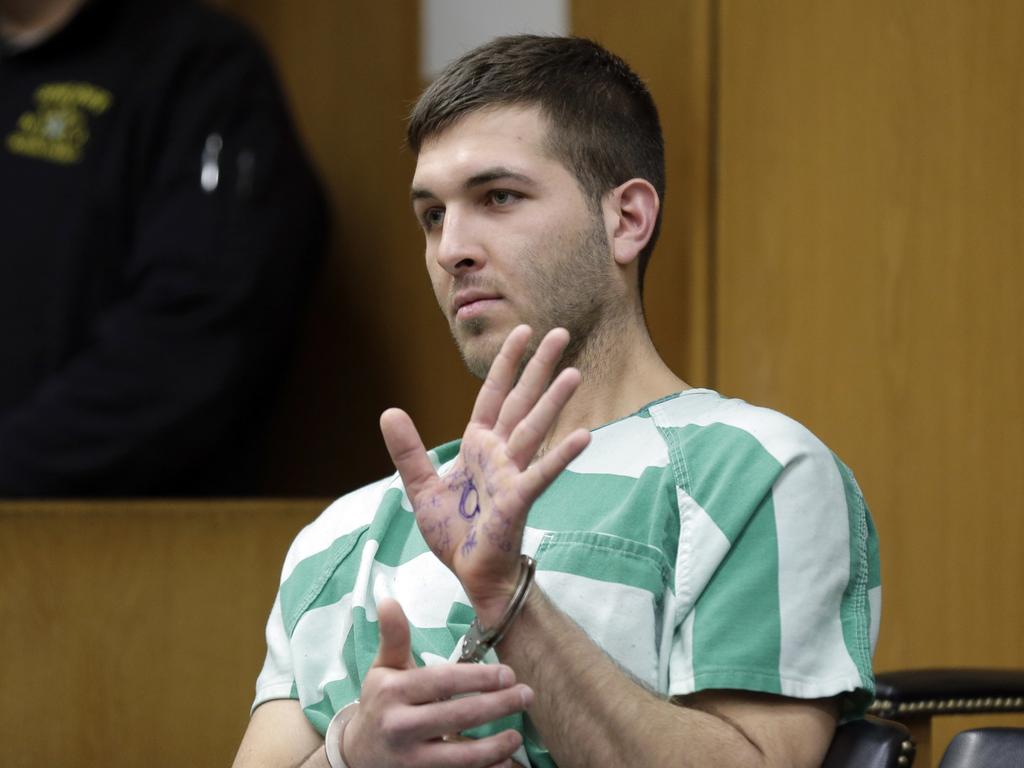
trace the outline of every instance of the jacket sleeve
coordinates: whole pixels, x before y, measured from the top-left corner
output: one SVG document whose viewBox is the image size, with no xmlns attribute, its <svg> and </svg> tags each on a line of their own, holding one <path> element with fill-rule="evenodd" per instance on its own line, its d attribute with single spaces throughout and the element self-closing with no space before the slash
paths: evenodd
<svg viewBox="0 0 1024 768">
<path fill-rule="evenodd" d="M 231 44 L 198 46 L 176 64 L 157 115 L 136 115 L 130 146 L 134 190 L 131 252 L 122 260 L 121 292 L 93 321 L 88 344 L 39 387 L 29 400 L 0 420 L 0 496 L 130 495 L 245 492 L 244 486 L 232 487 L 233 468 L 245 463 L 244 451 L 263 422 L 325 244 L 325 209 L 320 189 L 299 145 L 268 63 L 251 38 L 238 36 Z"/>
</svg>

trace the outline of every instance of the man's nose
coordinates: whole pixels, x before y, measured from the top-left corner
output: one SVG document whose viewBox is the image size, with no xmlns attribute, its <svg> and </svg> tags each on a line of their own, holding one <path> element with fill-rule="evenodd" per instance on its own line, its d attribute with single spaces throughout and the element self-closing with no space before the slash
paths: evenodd
<svg viewBox="0 0 1024 768">
<path fill-rule="evenodd" d="M 450 207 L 445 213 L 436 255 L 437 262 L 444 270 L 453 275 L 458 275 L 481 268 L 486 261 L 483 243 L 477 235 L 472 220 L 459 211 Z"/>
</svg>

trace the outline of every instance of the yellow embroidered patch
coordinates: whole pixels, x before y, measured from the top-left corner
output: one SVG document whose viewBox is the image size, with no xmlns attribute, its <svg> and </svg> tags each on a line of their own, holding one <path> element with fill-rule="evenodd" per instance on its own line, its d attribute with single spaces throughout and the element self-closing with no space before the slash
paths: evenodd
<svg viewBox="0 0 1024 768">
<path fill-rule="evenodd" d="M 97 116 L 107 111 L 113 102 L 113 97 L 109 91 L 94 85 L 82 82 L 44 83 L 34 92 L 35 110 L 23 113 L 17 123 L 17 128 L 6 136 L 5 144 L 9 152 L 61 164 L 73 164 L 80 161 L 82 152 L 90 137 L 88 120 L 90 115 Z"/>
</svg>

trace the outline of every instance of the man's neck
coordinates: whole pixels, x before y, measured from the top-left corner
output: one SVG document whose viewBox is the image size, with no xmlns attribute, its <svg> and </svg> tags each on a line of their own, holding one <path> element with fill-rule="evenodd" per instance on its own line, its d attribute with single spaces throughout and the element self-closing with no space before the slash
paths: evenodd
<svg viewBox="0 0 1024 768">
<path fill-rule="evenodd" d="M 563 410 L 543 448 L 553 445 L 577 428 L 593 429 L 637 411 L 646 404 L 691 387 L 672 372 L 656 351 L 641 316 L 615 319 L 605 323 L 589 340 L 574 363 L 581 371 L 582 381 L 573 397 Z"/>
<path fill-rule="evenodd" d="M 59 31 L 74 15 L 85 0 L 0 0 L 0 38 L 17 47 L 25 47 L 33 45 Z"/>
</svg>

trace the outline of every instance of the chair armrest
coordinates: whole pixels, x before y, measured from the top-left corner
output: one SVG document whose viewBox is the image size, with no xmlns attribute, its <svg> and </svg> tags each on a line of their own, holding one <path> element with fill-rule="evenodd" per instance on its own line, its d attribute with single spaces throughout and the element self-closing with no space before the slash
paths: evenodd
<svg viewBox="0 0 1024 768">
<path fill-rule="evenodd" d="M 907 768 L 913 764 L 915 753 L 915 745 L 906 726 L 898 723 L 868 716 L 862 719 L 848 722 L 838 727 L 828 752 L 822 764 L 822 768 Z"/>
</svg>

